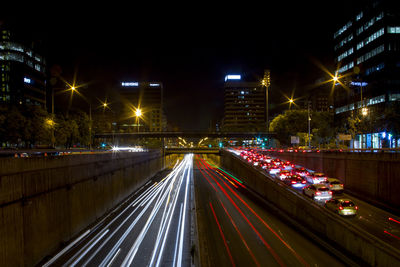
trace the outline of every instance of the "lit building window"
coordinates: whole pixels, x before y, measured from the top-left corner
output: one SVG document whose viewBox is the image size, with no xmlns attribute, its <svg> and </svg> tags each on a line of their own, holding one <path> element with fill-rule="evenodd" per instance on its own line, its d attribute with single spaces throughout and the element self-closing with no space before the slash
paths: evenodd
<svg viewBox="0 0 400 267">
<path fill-rule="evenodd" d="M 340 35 L 352 26 L 352 22 L 351 21 L 349 22 L 341 28 L 334 34 L 334 38 L 338 37 Z"/>
<path fill-rule="evenodd" d="M 378 47 L 361 56 L 362 57 L 357 58 L 357 64 L 359 64 L 379 54 L 383 52 L 384 50 L 384 46 L 383 44 Z"/>
<path fill-rule="evenodd" d="M 363 16 L 363 12 L 359 13 L 356 17 L 356 21 L 360 20 Z"/>
<path fill-rule="evenodd" d="M 387 29 L 387 33 L 394 34 L 399 34 L 400 32 L 400 27 L 394 27 L 388 26 Z"/>
<path fill-rule="evenodd" d="M 357 50 L 363 47 L 363 46 L 368 44 L 378 38 L 384 34 L 384 28 L 381 28 L 380 30 L 374 33 L 364 40 L 357 44 Z"/>
</svg>

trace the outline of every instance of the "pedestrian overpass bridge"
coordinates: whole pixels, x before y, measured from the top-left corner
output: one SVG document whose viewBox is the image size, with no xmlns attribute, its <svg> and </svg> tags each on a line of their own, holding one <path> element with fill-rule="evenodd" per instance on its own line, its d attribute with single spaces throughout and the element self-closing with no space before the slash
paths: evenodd
<svg viewBox="0 0 400 267">
<path fill-rule="evenodd" d="M 220 149 L 216 148 L 200 148 L 196 147 L 190 148 L 176 147 L 173 147 L 169 148 L 165 148 L 164 152 L 166 155 L 171 154 L 187 154 L 191 153 L 198 154 L 218 154 L 220 153 Z"/>
</svg>

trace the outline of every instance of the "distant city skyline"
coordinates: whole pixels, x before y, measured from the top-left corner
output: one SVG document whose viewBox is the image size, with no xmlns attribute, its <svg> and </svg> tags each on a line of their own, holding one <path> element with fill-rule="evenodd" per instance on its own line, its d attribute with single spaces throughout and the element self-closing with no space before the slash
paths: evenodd
<svg viewBox="0 0 400 267">
<path fill-rule="evenodd" d="M 274 4 L 264 13 L 252 7 L 253 17 L 240 20 L 232 20 L 228 18 L 241 15 L 241 10 L 223 13 L 212 12 L 207 16 L 200 12 L 171 19 L 166 16 L 154 14 L 151 21 L 146 24 L 141 20 L 145 15 L 135 17 L 114 15 L 107 20 L 101 15 L 86 14 L 77 20 L 60 18 L 56 15 L 37 16 L 35 20 L 30 17 L 8 16 L 17 23 L 19 28 L 27 30 L 29 34 L 44 39 L 45 53 L 49 67 L 56 63 L 62 67 L 64 76 L 71 79 L 76 72 L 78 81 L 96 83 L 96 89 L 92 92 L 109 91 L 118 80 L 156 80 L 164 83 L 165 110 L 168 120 L 183 129 L 208 129 L 210 120 L 221 120 L 223 111 L 223 84 L 225 75 L 229 73 L 240 73 L 261 78 L 265 68 L 271 69 L 271 109 L 284 99 L 282 92 L 286 94 L 295 90 L 295 95 L 301 94 L 303 89 L 325 74 L 311 61 L 316 60 L 333 67 L 333 33 L 342 23 L 341 16 L 354 7 L 356 2 L 340 1 L 329 7 L 320 3 L 293 3 L 290 9 L 282 4 Z"/>
</svg>

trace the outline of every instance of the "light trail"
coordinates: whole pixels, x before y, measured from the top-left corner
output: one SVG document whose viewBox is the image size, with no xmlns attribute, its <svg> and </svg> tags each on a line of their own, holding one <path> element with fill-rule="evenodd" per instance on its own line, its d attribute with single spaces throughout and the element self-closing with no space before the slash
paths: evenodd
<svg viewBox="0 0 400 267">
<path fill-rule="evenodd" d="M 204 173 L 205 171 L 214 181 L 228 199 L 236 209 L 242 217 L 253 230 L 258 237 L 274 258 L 279 265 L 281 266 L 285 266 L 285 265 L 282 260 L 273 249 L 266 241 L 262 236 L 257 230 L 240 208 L 237 205 L 222 186 L 218 182 L 206 169 L 204 169 Z M 211 183 L 206 177 L 202 170 L 200 168 L 200 171 L 207 180 L 210 184 Z"/>
<path fill-rule="evenodd" d="M 309 266 L 309 265 L 293 248 L 286 242 L 280 237 L 280 235 L 275 232 L 272 228 L 272 227 L 267 224 L 240 196 L 231 188 L 221 179 L 221 180 L 224 184 L 236 197 L 238 199 L 255 215 L 259 221 L 278 238 L 304 266 Z M 207 167 L 208 162 L 203 160 L 202 160 L 204 165 L 207 168 L 211 170 L 210 167 Z"/>
<path fill-rule="evenodd" d="M 164 206 L 156 240 L 154 246 L 149 266 L 160 266 L 167 243 L 168 236 L 177 204 L 180 195 L 182 185 L 185 179 L 186 183 L 185 193 L 182 201 L 183 207 L 183 214 L 178 221 L 178 225 L 177 232 L 179 232 L 178 258 L 174 263 L 178 266 L 182 266 L 182 260 L 183 242 L 186 217 L 187 197 L 188 188 L 190 176 L 190 171 L 192 168 L 193 155 L 186 155 L 182 163 L 183 169 L 182 174 L 178 173 L 174 177 L 170 182 L 167 190 L 160 194 L 144 226 L 123 261 L 122 266 L 130 266 L 132 263 L 141 245 L 160 210 Z M 173 195 L 171 201 L 171 193 Z M 176 250 L 173 254 L 176 255 Z M 188 175 L 184 176 L 186 172 Z M 178 242 L 176 239 L 174 243 Z"/>
<path fill-rule="evenodd" d="M 188 238 L 188 216 L 189 186 L 192 175 L 193 161 L 193 155 L 185 155 L 183 160 L 177 161 L 171 172 L 159 181 L 148 181 L 126 200 L 115 208 L 104 218 L 91 229 L 85 232 L 47 262 L 43 266 L 47 267 L 59 261 L 63 261 L 60 265 L 69 266 L 91 266 L 96 259 L 96 266 L 107 267 L 114 265 L 127 266 L 136 265 L 136 256 L 140 254 L 139 262 L 148 266 L 163 266 L 163 260 L 168 258 L 174 259 L 173 266 L 181 266 L 185 258 L 183 254 Z M 75 250 L 65 262 L 62 257 L 69 252 Z M 145 255 L 141 253 L 144 240 L 146 244 Z M 105 223 L 103 222 L 112 215 L 111 219 Z M 149 244 L 154 247 L 148 252 Z M 151 264 L 142 262 L 148 259 Z M 76 247 L 78 243 L 84 244 L 80 247 Z M 133 237 L 133 242 L 128 244 Z"/>
<path fill-rule="evenodd" d="M 234 265 L 235 267 L 235 263 L 234 261 L 231 253 L 226 240 L 225 235 L 224 235 L 220 224 L 218 220 L 213 207 L 211 202 L 209 202 L 210 207 L 213 215 L 216 221 L 219 231 L 224 243 L 226 249 L 230 260 L 233 267 Z"/>
</svg>

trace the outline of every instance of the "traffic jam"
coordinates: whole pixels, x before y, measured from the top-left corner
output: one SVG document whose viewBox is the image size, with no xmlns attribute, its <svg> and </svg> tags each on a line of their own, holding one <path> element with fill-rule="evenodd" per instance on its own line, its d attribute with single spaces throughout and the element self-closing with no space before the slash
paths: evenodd
<svg viewBox="0 0 400 267">
<path fill-rule="evenodd" d="M 319 173 L 294 164 L 288 161 L 262 154 L 253 149 L 246 149 L 237 151 L 242 159 L 255 167 L 263 170 L 271 177 L 281 181 L 288 186 L 293 188 L 314 200 L 319 204 L 323 205 L 328 209 L 342 216 L 357 216 L 358 207 L 351 199 L 343 197 L 344 187 L 343 183 L 339 179 L 327 177 L 324 173 Z"/>
</svg>

